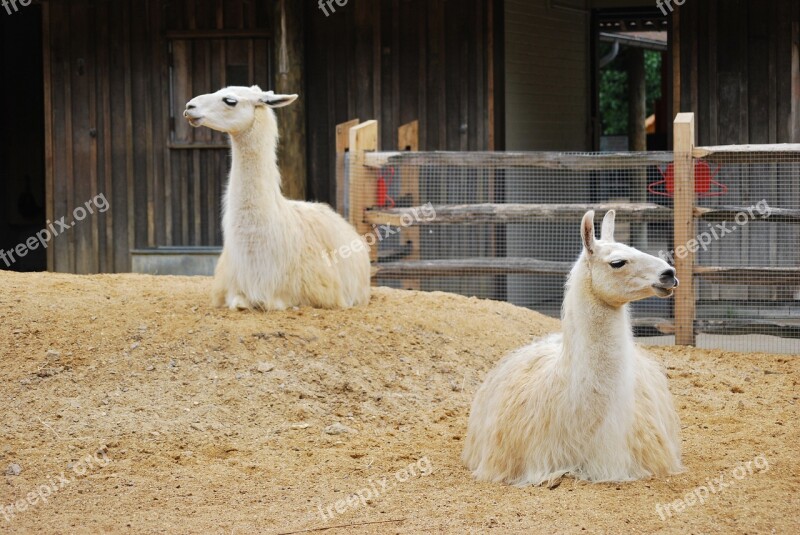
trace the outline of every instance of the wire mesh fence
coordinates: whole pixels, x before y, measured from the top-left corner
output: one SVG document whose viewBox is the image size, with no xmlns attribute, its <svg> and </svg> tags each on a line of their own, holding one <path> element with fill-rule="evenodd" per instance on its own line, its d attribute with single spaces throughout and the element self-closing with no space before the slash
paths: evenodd
<svg viewBox="0 0 800 535">
<path fill-rule="evenodd" d="M 672 262 L 686 250 L 694 252 L 694 318 L 697 346 L 742 351 L 800 354 L 800 156 L 800 152 L 766 153 L 742 152 L 715 153 L 693 160 L 696 197 L 693 239 L 684 244 L 674 244 L 675 163 L 671 152 L 629 153 L 367 153 L 363 166 L 345 162 L 349 184 L 344 204 L 365 206 L 362 229 L 374 229 L 374 282 L 379 285 L 430 291 L 436 290 L 505 301 L 555 317 L 559 316 L 567 273 L 581 251 L 580 218 L 589 209 L 596 209 L 596 226 L 606 210 L 613 208 L 617 211 L 616 240 Z M 675 300 L 651 298 L 631 304 L 635 334 L 649 343 L 673 344 L 676 321 Z"/>
<path fill-rule="evenodd" d="M 695 161 L 699 219 L 695 222 L 699 247 L 695 256 L 696 288 L 696 329 L 705 334 L 709 345 L 727 348 L 800 354 L 800 232 L 800 152 L 762 152 L 742 148 L 741 151 L 716 153 Z M 703 193 L 708 184 L 719 189 L 715 194 Z"/>
</svg>

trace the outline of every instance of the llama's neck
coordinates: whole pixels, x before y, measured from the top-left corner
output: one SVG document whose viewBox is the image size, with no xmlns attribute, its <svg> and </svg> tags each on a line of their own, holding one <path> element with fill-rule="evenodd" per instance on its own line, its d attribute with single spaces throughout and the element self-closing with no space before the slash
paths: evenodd
<svg viewBox="0 0 800 535">
<path fill-rule="evenodd" d="M 634 356 L 634 341 L 626 305 L 618 307 L 609 305 L 596 295 L 592 289 L 590 272 L 583 261 L 579 261 L 571 272 L 562 309 L 562 320 L 564 351 L 563 357 L 572 377 L 582 383 L 602 388 L 612 383 L 617 384 L 629 368 Z"/>
<path fill-rule="evenodd" d="M 267 109 L 257 113 L 255 120 L 251 128 L 245 131 L 230 135 L 232 150 L 232 162 L 228 195 L 229 199 L 237 204 L 240 209 L 248 206 L 273 207 L 286 202 L 281 193 L 281 178 L 277 163 L 276 151 L 278 139 L 277 132 L 270 132 L 266 116 Z"/>
</svg>

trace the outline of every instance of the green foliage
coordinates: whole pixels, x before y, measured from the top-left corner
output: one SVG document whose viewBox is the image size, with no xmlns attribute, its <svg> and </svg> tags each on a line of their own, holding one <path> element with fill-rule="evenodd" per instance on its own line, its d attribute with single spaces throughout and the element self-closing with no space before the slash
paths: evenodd
<svg viewBox="0 0 800 535">
<path fill-rule="evenodd" d="M 615 60 L 601 71 L 599 91 L 600 113 L 602 128 L 602 135 L 626 135 L 628 126 L 628 79 L 625 61 L 625 52 L 623 48 Z M 647 50 L 644 54 L 645 64 L 647 107 L 647 115 L 654 113 L 655 101 L 661 98 L 661 70 L 662 56 L 660 52 Z M 611 51 L 611 44 L 603 43 L 600 52 L 601 58 Z"/>
</svg>

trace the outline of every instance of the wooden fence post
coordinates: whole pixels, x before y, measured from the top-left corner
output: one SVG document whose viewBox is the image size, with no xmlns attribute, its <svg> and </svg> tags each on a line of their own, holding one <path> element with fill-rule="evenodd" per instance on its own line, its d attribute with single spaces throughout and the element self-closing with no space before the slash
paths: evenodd
<svg viewBox="0 0 800 535">
<path fill-rule="evenodd" d="M 365 152 L 378 150 L 378 121 L 371 120 L 350 128 L 349 139 L 351 155 L 350 160 L 348 184 L 349 190 L 349 220 L 360 236 L 366 236 L 374 231 L 372 226 L 365 222 L 365 210 L 375 203 L 375 180 L 370 180 L 374 175 L 374 170 L 369 168 L 365 164 Z M 379 243 L 375 242 L 370 248 L 370 259 L 373 263 L 377 261 Z"/>
<path fill-rule="evenodd" d="M 336 125 L 336 170 L 335 174 L 336 184 L 336 208 L 338 213 L 347 219 L 349 213 L 345 210 L 347 190 L 347 183 L 345 173 L 345 162 L 346 154 L 350 148 L 349 137 L 349 132 L 351 128 L 359 124 L 359 119 L 355 119 Z"/>
<path fill-rule="evenodd" d="M 694 272 L 694 252 L 689 243 L 697 238 L 694 217 L 695 195 L 695 176 L 693 152 L 696 143 L 694 113 L 678 113 L 674 123 L 674 251 L 675 267 L 680 284 L 675 293 L 675 344 L 680 345 L 695 345 L 694 321 L 695 317 L 695 293 L 693 277 Z"/>
<path fill-rule="evenodd" d="M 419 191 L 419 168 L 414 164 L 402 170 L 399 198 L 409 200 L 409 206 L 418 206 L 420 202 Z M 398 150 L 417 152 L 419 148 L 419 121 L 415 120 L 398 128 Z M 410 246 L 410 252 L 405 258 L 409 260 L 420 260 L 420 227 L 415 225 L 401 229 L 401 237 L 404 245 Z M 419 290 L 421 286 L 420 278 L 408 278 L 400 280 L 404 289 Z"/>
</svg>

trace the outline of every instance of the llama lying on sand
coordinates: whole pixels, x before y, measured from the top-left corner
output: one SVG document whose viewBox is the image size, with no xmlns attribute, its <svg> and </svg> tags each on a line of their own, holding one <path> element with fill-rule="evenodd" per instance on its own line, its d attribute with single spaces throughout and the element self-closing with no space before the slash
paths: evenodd
<svg viewBox="0 0 800 535">
<path fill-rule="evenodd" d="M 477 393 L 471 410 L 463 460 L 478 479 L 521 486 L 550 483 L 566 474 L 589 481 L 623 481 L 681 472 L 679 422 L 668 388 L 667 379 L 656 363 L 635 345 L 626 304 L 652 296 L 670 297 L 678 283 L 673 269 L 664 261 L 613 241 L 614 211 L 609 211 L 604 220 L 599 241 L 594 238 L 594 212 L 587 213 L 582 220 L 583 251 L 569 275 L 562 311 L 562 334 L 552 335 L 506 355 L 488 375 Z"/>
<path fill-rule="evenodd" d="M 212 293 L 213 305 L 239 309 L 281 310 L 288 307 L 306 305 L 321 308 L 342 308 L 368 303 L 370 295 L 370 263 L 366 245 L 351 226 L 327 205 L 285 199 L 281 192 L 281 178 L 277 163 L 278 124 L 273 109 L 291 104 L 298 95 L 279 95 L 253 87 L 229 87 L 212 94 L 197 96 L 187 103 L 184 115 L 193 127 L 205 126 L 229 134 L 232 148 L 232 166 L 223 204 L 223 226 L 224 247 L 216 269 Z M 333 263 L 324 261 L 325 255 L 346 246 L 353 253 Z"/>
</svg>

